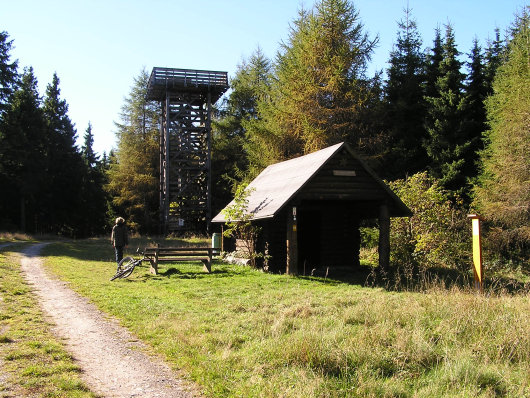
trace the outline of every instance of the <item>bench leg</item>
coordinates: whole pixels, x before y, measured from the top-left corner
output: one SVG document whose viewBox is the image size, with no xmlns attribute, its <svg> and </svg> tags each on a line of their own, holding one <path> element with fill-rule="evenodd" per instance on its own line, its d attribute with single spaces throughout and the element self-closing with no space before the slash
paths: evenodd
<svg viewBox="0 0 530 398">
<path fill-rule="evenodd" d="M 150 262 L 150 272 L 155 275 L 158 275 L 158 269 L 157 262 L 151 259 Z"/>
<path fill-rule="evenodd" d="M 211 273 L 211 262 L 208 260 L 201 260 L 203 263 L 203 268 L 205 272 L 210 273 Z"/>
</svg>

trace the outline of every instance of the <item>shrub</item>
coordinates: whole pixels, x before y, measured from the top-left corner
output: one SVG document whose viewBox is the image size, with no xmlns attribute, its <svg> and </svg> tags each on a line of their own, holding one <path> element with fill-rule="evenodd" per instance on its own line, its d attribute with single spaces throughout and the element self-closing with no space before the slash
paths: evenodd
<svg viewBox="0 0 530 398">
<path fill-rule="evenodd" d="M 410 269 L 418 269 L 422 271 L 435 267 L 462 269 L 470 264 L 470 235 L 466 214 L 458 205 L 462 205 L 460 200 L 451 200 L 449 195 L 434 178 L 430 177 L 425 171 L 414 175 L 404 180 L 398 180 L 388 184 L 393 190 L 413 212 L 412 217 L 402 218 L 393 218 L 391 224 L 391 263 Z"/>
</svg>

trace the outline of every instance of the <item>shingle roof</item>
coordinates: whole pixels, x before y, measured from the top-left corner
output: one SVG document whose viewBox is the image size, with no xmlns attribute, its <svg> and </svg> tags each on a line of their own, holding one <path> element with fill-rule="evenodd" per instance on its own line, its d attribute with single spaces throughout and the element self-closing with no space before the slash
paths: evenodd
<svg viewBox="0 0 530 398">
<path fill-rule="evenodd" d="M 296 158 L 274 164 L 267 167 L 248 185 L 247 189 L 251 192 L 248 198 L 248 211 L 253 214 L 253 219 L 262 219 L 274 217 L 290 199 L 294 197 L 302 188 L 323 166 L 334 155 L 344 146 L 353 154 L 346 143 L 340 143 L 321 150 Z M 410 212 L 395 194 L 370 170 L 364 165 L 365 169 L 382 185 L 389 195 L 409 212 Z M 213 218 L 211 222 L 227 222 L 222 211 Z M 231 201 L 227 207 L 233 205 L 235 201 Z"/>
</svg>

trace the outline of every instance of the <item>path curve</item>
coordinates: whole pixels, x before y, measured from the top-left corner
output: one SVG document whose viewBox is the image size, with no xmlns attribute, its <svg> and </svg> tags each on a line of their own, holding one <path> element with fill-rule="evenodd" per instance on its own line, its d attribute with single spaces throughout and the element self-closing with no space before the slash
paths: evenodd
<svg viewBox="0 0 530 398">
<path fill-rule="evenodd" d="M 42 265 L 43 261 L 39 254 L 45 243 L 31 245 L 22 252 L 21 267 L 27 281 L 33 286 L 43 310 L 52 320 L 54 333 L 63 339 L 66 347 L 82 370 L 82 378 L 90 389 L 103 397 L 166 398 L 190 398 L 196 396 L 185 385 L 183 381 L 178 379 L 167 365 L 145 354 L 145 346 L 126 329 L 100 311 L 90 302 L 70 289 L 67 284 L 48 275 Z"/>
</svg>

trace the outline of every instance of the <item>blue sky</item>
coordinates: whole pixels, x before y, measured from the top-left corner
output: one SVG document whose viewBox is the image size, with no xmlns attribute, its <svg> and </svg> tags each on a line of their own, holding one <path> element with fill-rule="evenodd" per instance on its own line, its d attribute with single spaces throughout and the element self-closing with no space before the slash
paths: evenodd
<svg viewBox="0 0 530 398">
<path fill-rule="evenodd" d="M 154 66 L 227 71 L 232 77 L 237 66 L 260 46 L 267 57 L 274 58 L 281 41 L 287 40 L 289 25 L 296 17 L 299 7 L 312 8 L 314 0 L 105 0 L 0 0 L 0 31 L 6 31 L 14 42 L 13 59 L 18 59 L 20 67 L 33 66 L 42 93 L 56 71 L 60 80 L 61 96 L 69 103 L 69 114 L 81 138 L 90 120 L 95 137 L 94 149 L 101 154 L 115 146 L 114 121 L 119 121 L 119 113 L 135 77 L 144 67 L 149 73 Z M 386 69 L 389 53 L 396 38 L 398 21 L 403 18 L 403 9 L 409 4 L 423 39 L 424 48 L 431 45 L 435 28 L 451 22 L 453 26 L 459 51 L 465 54 L 469 53 L 475 36 L 484 47 L 487 39 L 492 38 L 496 27 L 504 31 L 514 20 L 514 14 L 528 4 L 528 0 L 353 0 L 366 30 L 372 37 L 379 34 L 380 42 L 371 64 L 371 71 Z"/>
</svg>

